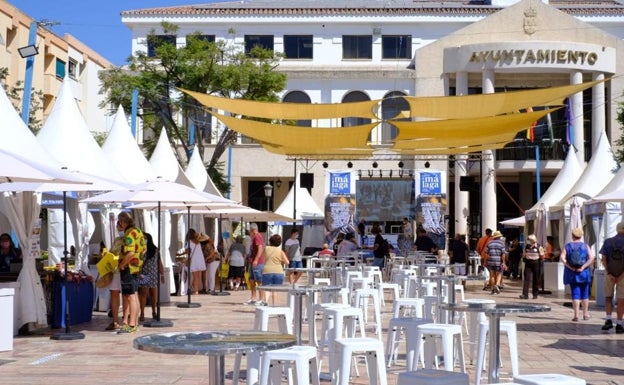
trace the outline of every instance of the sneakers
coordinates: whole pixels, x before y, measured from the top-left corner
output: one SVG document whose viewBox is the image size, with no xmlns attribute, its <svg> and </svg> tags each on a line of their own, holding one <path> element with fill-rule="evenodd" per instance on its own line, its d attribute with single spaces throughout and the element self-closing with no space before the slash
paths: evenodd
<svg viewBox="0 0 624 385">
<path fill-rule="evenodd" d="M 613 328 L 613 323 L 611 319 L 607 319 L 602 327 L 603 332 L 604 331 L 609 330 Z M 619 325 L 618 325 L 618 326 L 622 327 Z"/>
<path fill-rule="evenodd" d="M 257 306 L 268 306 L 268 303 L 263 301 L 258 301 L 254 304 Z"/>
<path fill-rule="evenodd" d="M 621 324 L 617 324 L 615 330 L 616 334 L 620 334 L 624 333 L 624 328 Z"/>
<path fill-rule="evenodd" d="M 527 295 L 523 295 L 523 294 L 519 296 L 520 299 L 527 300 L 528 298 L 528 296 Z"/>
<path fill-rule="evenodd" d="M 117 332 L 117 334 L 123 334 L 134 333 L 138 331 L 138 326 L 123 325 Z"/>
<path fill-rule="evenodd" d="M 254 305 L 258 302 L 256 300 L 252 299 L 249 300 L 243 303 L 245 305 Z"/>
<path fill-rule="evenodd" d="M 104 329 L 107 331 L 111 331 L 120 329 L 118 323 L 114 322 L 112 322 Z"/>
</svg>

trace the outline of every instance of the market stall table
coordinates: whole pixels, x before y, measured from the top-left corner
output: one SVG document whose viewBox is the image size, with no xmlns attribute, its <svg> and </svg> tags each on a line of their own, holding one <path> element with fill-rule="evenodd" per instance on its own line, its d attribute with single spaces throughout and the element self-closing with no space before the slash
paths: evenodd
<svg viewBox="0 0 624 385">
<path fill-rule="evenodd" d="M 213 385 L 225 385 L 224 363 L 226 354 L 247 353 L 280 349 L 294 345 L 296 341 L 294 335 L 259 331 L 198 331 L 196 332 L 185 332 L 150 334 L 136 338 L 133 343 L 134 348 L 145 351 L 159 353 L 194 355 L 204 355 L 209 357 L 208 366 L 208 373 L 209 377 L 208 384 Z"/>
<path fill-rule="evenodd" d="M 489 341 L 488 374 L 488 383 L 499 383 L 500 375 L 499 376 L 500 360 L 499 354 L 500 352 L 500 319 L 507 314 L 518 313 L 541 312 L 546 312 L 551 310 L 549 306 L 538 304 L 499 304 L 477 303 L 472 303 L 450 304 L 446 303 L 439 306 L 444 310 L 458 312 L 482 312 L 489 318 Z"/>
<path fill-rule="evenodd" d="M 314 293 L 335 293 L 341 290 L 341 286 L 325 285 L 296 285 L 277 285 L 261 286 L 258 290 L 270 292 L 286 292 L 294 296 L 294 332 L 298 345 L 300 345 L 302 340 L 303 308 L 303 297 L 308 296 L 308 313 L 310 318 L 313 313 L 314 303 Z M 313 320 L 309 319 L 310 328 L 313 328 Z M 310 338 L 310 342 L 314 342 L 314 338 Z"/>
</svg>

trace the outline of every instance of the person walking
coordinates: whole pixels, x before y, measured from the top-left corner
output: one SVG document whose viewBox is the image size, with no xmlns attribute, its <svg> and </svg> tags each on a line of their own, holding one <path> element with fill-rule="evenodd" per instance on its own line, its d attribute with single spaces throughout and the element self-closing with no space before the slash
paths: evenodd
<svg viewBox="0 0 624 385">
<path fill-rule="evenodd" d="M 537 299 L 539 291 L 540 265 L 544 255 L 544 250 L 542 246 L 538 244 L 535 234 L 532 234 L 527 237 L 527 244 L 525 247 L 523 259 L 524 263 L 523 275 L 524 279 L 523 284 L 523 291 L 519 299 L 528 299 L 529 285 L 531 285 L 533 299 Z"/>
<path fill-rule="evenodd" d="M 508 260 L 509 264 L 508 269 L 508 277 L 515 280 L 521 277 L 520 267 L 520 263 L 522 256 L 522 250 L 519 241 L 516 236 L 511 242 L 509 247 L 508 254 Z"/>
<path fill-rule="evenodd" d="M 139 290 L 140 315 L 138 320 L 142 323 L 145 319 L 144 312 L 149 296 L 152 312 L 152 318 L 156 320 L 157 314 L 157 295 L 158 279 L 163 284 L 165 283 L 164 274 L 164 267 L 161 260 L 158 248 L 154 243 L 151 234 L 145 232 L 146 246 L 146 251 L 143 266 L 140 273 Z"/>
<path fill-rule="evenodd" d="M 483 272 L 485 277 L 483 290 L 488 290 L 489 286 L 490 277 L 486 262 L 487 257 L 486 248 L 488 244 L 492 239 L 493 230 L 488 227 L 485 231 L 485 235 L 478 239 L 475 251 L 480 255 L 481 259 L 481 265 L 484 270 Z"/>
<path fill-rule="evenodd" d="M 506 246 L 502 238 L 502 234 L 499 230 L 492 233 L 491 241 L 486 245 L 487 263 L 487 267 L 490 273 L 490 285 L 492 294 L 500 294 L 500 288 L 502 281 L 502 273 L 507 267 L 507 259 Z"/>
<path fill-rule="evenodd" d="M 262 272 L 262 286 L 278 285 L 282 285 L 284 281 L 284 270 L 283 266 L 289 264 L 288 258 L 285 252 L 280 247 L 282 240 L 281 236 L 279 234 L 275 234 L 270 237 L 268 245 L 265 250 L 265 261 Z M 277 296 L 277 292 L 270 293 L 266 291 L 262 293 L 263 295 L 263 300 L 256 303 L 256 305 L 263 306 L 268 306 L 270 294 L 272 294 L 271 302 L 272 306 L 275 306 Z"/>
<path fill-rule="evenodd" d="M 589 297 L 591 282 L 591 267 L 595 258 L 591 249 L 586 243 L 582 241 L 583 233 L 582 228 L 576 228 L 572 230 L 572 241 L 566 244 L 560 255 L 560 261 L 565 265 L 564 276 L 564 284 L 570 285 L 571 296 L 573 305 L 573 317 L 572 321 L 576 322 L 579 318 L 580 305 L 582 304 L 584 321 L 590 319 L 589 310 Z"/>
<path fill-rule="evenodd" d="M 231 290 L 237 291 L 240 286 L 244 281 L 245 252 L 245 248 L 243 244 L 243 239 L 241 236 L 237 236 L 234 242 L 230 247 L 226 257 L 226 261 L 229 265 L 228 276 L 228 284 Z"/>
<path fill-rule="evenodd" d="M 606 319 L 604 324 L 602 330 L 606 331 L 613 328 L 612 314 L 613 308 L 613 296 L 615 292 L 617 303 L 617 318 L 616 333 L 620 334 L 624 332 L 623 316 L 624 316 L 624 252 L 624 222 L 619 222 L 616 227 L 617 232 L 615 236 L 605 240 L 602 247 L 599 252 L 601 256 L 601 261 L 603 266 L 607 273 L 605 277 L 603 287 L 605 298 L 605 307 Z"/>
<path fill-rule="evenodd" d="M 284 244 L 284 250 L 289 260 L 289 268 L 294 269 L 303 268 L 302 258 L 300 246 L 298 238 L 299 236 L 299 232 L 297 228 L 293 228 L 291 231 L 290 237 Z M 297 283 L 302 275 L 302 271 L 291 271 L 289 275 L 289 283 L 292 284 Z"/>
<path fill-rule="evenodd" d="M 118 229 L 124 232 L 125 241 L 119 259 L 119 265 L 121 285 L 121 291 L 123 302 L 123 326 L 119 329 L 118 333 L 135 333 L 138 329 L 139 308 L 140 306 L 138 292 L 138 274 L 142 266 L 142 262 L 143 254 L 146 249 L 145 239 L 141 230 L 136 226 L 134 221 L 128 212 L 121 212 L 118 216 Z"/>
<path fill-rule="evenodd" d="M 249 266 L 250 272 L 249 279 L 250 299 L 244 304 L 253 305 L 261 299 L 257 293 L 257 286 L 262 285 L 262 273 L 265 262 L 265 246 L 263 238 L 258 230 L 258 226 L 255 222 L 249 225 L 251 241 L 251 249 L 249 257 Z"/>
</svg>

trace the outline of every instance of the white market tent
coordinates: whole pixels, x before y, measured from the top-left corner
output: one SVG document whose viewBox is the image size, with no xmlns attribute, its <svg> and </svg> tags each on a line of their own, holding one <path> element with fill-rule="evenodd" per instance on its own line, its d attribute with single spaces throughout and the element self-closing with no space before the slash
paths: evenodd
<svg viewBox="0 0 624 385">
<path fill-rule="evenodd" d="M 95 140 L 78 107 L 72 91 L 73 80 L 66 78 L 63 83 L 52 110 L 41 130 L 37 135 L 37 139 L 47 148 L 60 163 L 72 170 L 77 170 L 91 175 L 95 175 L 114 181 L 120 181 L 127 184 L 120 171 L 114 166 Z M 86 205 L 72 200 L 68 206 L 68 213 L 64 213 L 62 209 L 48 209 L 48 241 L 49 263 L 54 264 L 61 261 L 64 249 L 63 230 L 64 215 L 68 215 L 68 247 L 73 244 L 76 249 L 76 268 L 88 271 L 89 243 L 94 227 L 91 216 L 87 212 Z"/>
<path fill-rule="evenodd" d="M 546 228 L 546 233 L 551 233 L 550 222 L 548 219 L 548 208 L 558 203 L 571 189 L 583 173 L 583 167 L 579 163 L 573 149 L 569 149 L 568 153 L 561 169 L 547 190 L 536 203 L 533 207 L 525 211 L 524 219 L 526 223 L 524 227 L 525 233 L 525 238 L 529 234 L 535 233 L 535 222 L 540 206 L 545 208 L 544 214 L 547 225 Z"/>
<path fill-rule="evenodd" d="M 14 194 L 5 193 L 0 200 L 0 211 L 6 217 L 1 220 L 2 233 L 12 229 L 17 236 L 23 257 L 23 265 L 16 283 L 0 283 L 0 287 L 11 287 L 15 289 L 14 300 L 16 307 L 14 318 L 14 333 L 24 324 L 33 323 L 40 325 L 47 325 L 47 313 L 44 295 L 35 261 L 38 251 L 38 243 L 39 235 L 34 234 L 33 229 L 39 226 L 39 221 L 41 194 L 30 192 L 21 192 Z M 28 154 L 29 162 L 35 165 L 46 165 L 54 169 L 61 170 L 61 165 L 39 141 L 22 120 L 6 96 L 4 88 L 0 86 L 0 115 L 2 119 L 0 130 L 2 137 L 11 139 L 0 141 L 0 148 L 7 153 L 20 155 Z"/>
<path fill-rule="evenodd" d="M 221 192 L 217 188 L 209 176 L 207 172 L 198 149 L 196 145 L 193 148 L 192 153 L 187 166 L 184 172 L 187 177 L 196 189 L 216 195 L 222 196 Z"/>
<path fill-rule="evenodd" d="M 274 212 L 285 217 L 293 218 L 293 210 L 296 200 L 296 215 L 294 219 L 298 222 L 303 222 L 304 227 L 302 232 L 301 247 L 303 251 L 308 246 L 315 247 L 320 247 L 324 242 L 324 224 L 319 224 L 313 223 L 324 219 L 324 212 L 318 206 L 306 188 L 300 187 L 299 179 L 297 177 L 294 183 L 284 200 Z M 295 188 L 296 190 L 296 198 L 295 195 Z"/>
<path fill-rule="evenodd" d="M 594 152 L 594 154 L 582 174 L 574 185 L 566 195 L 555 205 L 550 207 L 548 213 L 553 236 L 558 237 L 559 244 L 563 245 L 571 240 L 570 217 L 570 206 L 574 197 L 578 198 L 581 205 L 587 200 L 596 195 L 607 186 L 614 176 L 614 171 L 618 166 L 614 159 L 613 153 L 611 149 L 606 136 L 603 131 Z"/>
</svg>

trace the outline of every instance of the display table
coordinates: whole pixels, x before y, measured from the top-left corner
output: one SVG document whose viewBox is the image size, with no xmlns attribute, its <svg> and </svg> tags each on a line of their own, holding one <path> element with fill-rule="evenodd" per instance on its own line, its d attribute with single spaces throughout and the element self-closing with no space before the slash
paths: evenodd
<svg viewBox="0 0 624 385">
<path fill-rule="evenodd" d="M 13 311 L 14 303 L 13 298 L 15 290 L 12 288 L 4 288 L 0 290 L 0 311 L 6 318 L 9 322 L 3 322 L 0 327 L 0 351 L 8 351 L 13 350 Z"/>
<path fill-rule="evenodd" d="M 94 303 L 94 286 L 93 282 L 83 281 L 77 283 L 72 281 L 67 283 L 67 288 L 69 295 L 69 324 L 74 325 L 80 323 L 92 321 L 92 311 Z M 66 304 L 65 281 L 54 281 L 52 285 L 53 305 L 53 313 L 52 328 L 65 328 L 65 308 Z"/>
<path fill-rule="evenodd" d="M 544 270 L 544 290 L 558 291 L 562 291 L 566 288 L 563 282 L 564 267 L 565 268 L 563 264 L 559 262 L 543 262 Z"/>
<path fill-rule="evenodd" d="M 136 338 L 133 344 L 136 349 L 159 353 L 195 355 L 204 355 L 209 357 L 208 366 L 208 385 L 225 385 L 225 377 L 224 362 L 226 354 L 261 352 L 289 347 L 295 344 L 295 339 L 293 335 L 259 331 L 202 331 L 200 332 L 189 332 L 152 334 Z"/>
</svg>

